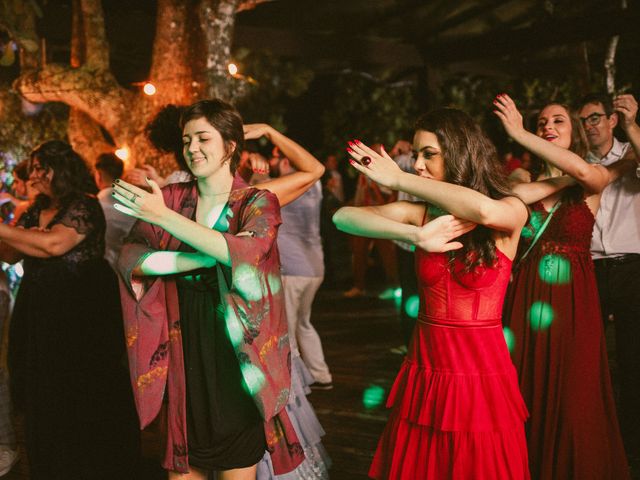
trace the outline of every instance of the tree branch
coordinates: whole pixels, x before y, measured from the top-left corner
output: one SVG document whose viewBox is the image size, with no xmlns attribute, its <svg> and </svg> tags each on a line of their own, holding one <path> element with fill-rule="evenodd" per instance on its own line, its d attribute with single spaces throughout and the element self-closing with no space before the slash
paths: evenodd
<svg viewBox="0 0 640 480">
<path fill-rule="evenodd" d="M 40 103 L 52 101 L 65 103 L 86 113 L 110 132 L 117 132 L 121 130 L 121 121 L 129 115 L 134 101 L 134 94 L 120 87 L 113 76 L 109 71 L 97 70 L 87 66 L 75 69 L 57 64 L 50 64 L 43 69 L 23 75 L 14 82 L 14 87 L 25 98 L 31 102 Z"/>
<path fill-rule="evenodd" d="M 82 13 L 82 19 L 83 33 L 85 52 L 84 64 L 94 68 L 108 70 L 109 68 L 109 45 L 107 41 L 104 22 L 104 16 L 100 0 L 80 0 L 80 5 Z"/>
</svg>

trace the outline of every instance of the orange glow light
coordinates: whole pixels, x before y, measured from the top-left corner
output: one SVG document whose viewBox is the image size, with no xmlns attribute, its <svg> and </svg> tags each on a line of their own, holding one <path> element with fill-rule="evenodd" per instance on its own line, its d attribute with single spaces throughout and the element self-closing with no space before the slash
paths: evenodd
<svg viewBox="0 0 640 480">
<path fill-rule="evenodd" d="M 143 87 L 143 90 L 145 94 L 150 96 L 154 95 L 157 91 L 156 87 L 151 83 L 147 82 Z"/>
</svg>

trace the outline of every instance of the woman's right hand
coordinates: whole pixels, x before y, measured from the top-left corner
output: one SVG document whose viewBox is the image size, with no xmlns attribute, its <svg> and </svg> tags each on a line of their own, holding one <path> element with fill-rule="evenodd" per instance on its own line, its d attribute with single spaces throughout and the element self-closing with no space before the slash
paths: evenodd
<svg viewBox="0 0 640 480">
<path fill-rule="evenodd" d="M 495 108 L 494 112 L 498 117 L 502 123 L 505 130 L 510 137 L 517 141 L 519 135 L 525 132 L 523 124 L 523 118 L 521 114 L 518 110 L 513 100 L 506 94 L 498 94 L 493 103 Z"/>
<path fill-rule="evenodd" d="M 460 219 L 451 215 L 443 215 L 431 221 L 419 228 L 416 241 L 414 243 L 416 247 L 429 252 L 445 252 L 462 248 L 463 244 L 460 242 L 452 240 L 465 234 L 474 229 L 478 224 Z"/>
</svg>

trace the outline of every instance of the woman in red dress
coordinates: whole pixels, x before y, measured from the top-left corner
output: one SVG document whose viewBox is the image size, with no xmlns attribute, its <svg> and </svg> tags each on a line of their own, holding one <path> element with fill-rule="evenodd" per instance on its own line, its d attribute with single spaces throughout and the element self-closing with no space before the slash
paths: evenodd
<svg viewBox="0 0 640 480">
<path fill-rule="evenodd" d="M 541 178 L 556 178 L 564 172 L 575 178 L 578 185 L 547 195 L 531 196 L 531 184 L 519 185 L 513 189 L 532 206 L 531 222 L 523 232 L 522 251 L 535 244 L 519 265 L 505 299 L 504 323 L 514 341 L 512 356 L 518 372 L 520 387 L 530 413 L 527 434 L 531 473 L 534 479 L 624 480 L 630 477 L 618 425 L 608 366 L 605 342 L 590 246 L 591 235 L 599 199 L 598 193 L 628 165 L 625 161 L 611 169 L 586 163 L 582 158 L 586 153 L 584 134 L 580 125 L 564 105 L 549 104 L 539 114 L 536 135 L 524 130 L 521 116 L 509 96 L 501 95 L 495 101 L 496 113 L 512 138 L 546 162 L 546 169 Z"/>
<path fill-rule="evenodd" d="M 377 183 L 424 198 L 425 203 L 398 202 L 376 207 L 344 207 L 333 216 L 337 226 L 348 233 L 380 238 L 398 239 L 416 244 L 416 264 L 421 294 L 420 312 L 408 353 L 387 402 L 392 411 L 374 457 L 369 476 L 379 479 L 505 479 L 520 480 L 529 478 L 524 426 L 527 414 L 501 328 L 502 304 L 521 230 L 528 216 L 524 203 L 511 193 L 493 146 L 469 116 L 455 109 L 440 109 L 426 114 L 417 121 L 413 145 L 417 157 L 415 167 L 418 175 L 403 173 L 384 150 L 381 155 L 359 142 L 350 143 L 352 165 Z M 442 216 L 442 208 L 457 217 Z M 460 234 L 460 242 L 447 243 Z M 479 225 L 473 231 L 469 222 Z"/>
</svg>

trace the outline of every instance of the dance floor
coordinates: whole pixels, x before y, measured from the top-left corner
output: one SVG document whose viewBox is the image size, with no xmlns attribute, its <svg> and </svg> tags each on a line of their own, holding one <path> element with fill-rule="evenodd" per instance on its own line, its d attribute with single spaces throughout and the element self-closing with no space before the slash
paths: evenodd
<svg viewBox="0 0 640 480">
<path fill-rule="evenodd" d="M 343 299 L 340 291 L 321 289 L 314 305 L 313 321 L 322 337 L 326 356 L 334 378 L 334 389 L 326 391 L 313 391 L 308 398 L 313 405 L 326 432 L 324 444 L 334 462 L 330 474 L 332 479 L 358 480 L 367 478 L 366 474 L 377 440 L 386 420 L 384 400 L 402 360 L 401 355 L 392 353 L 390 349 L 402 343 L 394 302 L 371 298 Z M 152 430 L 143 434 L 144 471 L 140 476 L 141 480 L 165 480 L 167 475 L 159 468 L 160 439 L 156 431 Z M 24 452 L 24 439 L 21 419 L 17 418 L 17 424 L 22 458 L 9 474 L 1 478 L 9 480 L 24 480 L 29 478 L 27 461 Z"/>
<path fill-rule="evenodd" d="M 314 303 L 313 321 L 322 338 L 326 356 L 334 378 L 334 389 L 326 391 L 313 391 L 308 397 L 314 407 L 325 430 L 324 444 L 333 461 L 330 475 L 332 480 L 356 480 L 365 479 L 378 437 L 384 426 L 387 416 L 384 401 L 403 358 L 392 350 L 402 344 L 398 320 L 398 314 L 394 300 L 381 300 L 374 296 L 351 299 L 342 298 L 342 290 L 335 290 L 322 287 Z M 143 433 L 144 471 L 139 476 L 140 480 L 165 480 L 167 475 L 159 468 L 160 440 L 157 431 L 152 429 Z M 24 480 L 29 478 L 27 461 L 24 452 L 22 422 L 17 418 L 22 457 L 12 472 L 2 478 L 9 480 Z M 640 480 L 637 461 L 634 478 Z"/>
</svg>

